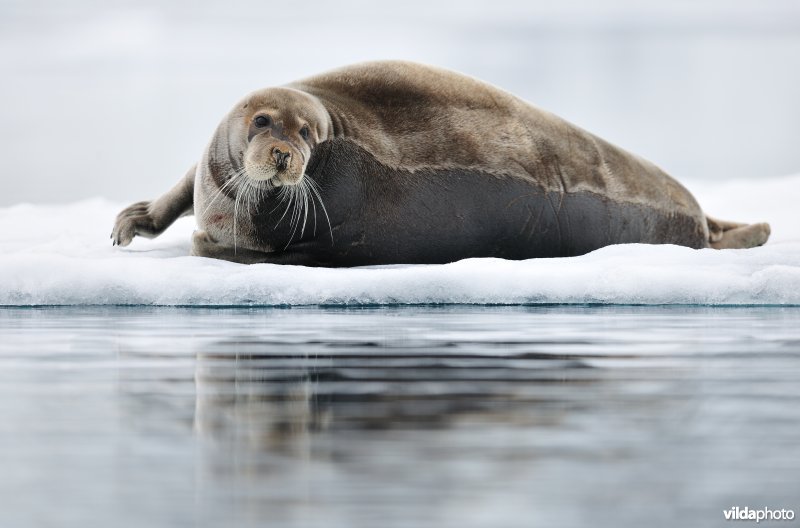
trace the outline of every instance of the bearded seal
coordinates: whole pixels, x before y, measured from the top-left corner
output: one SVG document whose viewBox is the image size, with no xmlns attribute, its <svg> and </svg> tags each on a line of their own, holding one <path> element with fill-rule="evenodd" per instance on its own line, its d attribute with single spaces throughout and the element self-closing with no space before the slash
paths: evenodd
<svg viewBox="0 0 800 528">
<path fill-rule="evenodd" d="M 200 160 L 176 186 L 155 201 L 135 203 L 118 214 L 112 234 L 113 243 L 124 247 L 136 236 L 159 236 L 178 216 L 195 213 L 199 229 L 193 235 L 192 254 L 244 263 L 273 263 L 332 267 L 407 263 L 444 263 L 472 257 L 527 258 L 577 256 L 614 243 L 674 244 L 694 248 L 748 248 L 766 243 L 770 226 L 719 221 L 706 216 L 690 192 L 656 166 L 506 92 L 468 76 L 416 63 L 384 61 L 353 65 L 282 86 L 255 91 L 238 103 L 222 121 Z"/>
</svg>

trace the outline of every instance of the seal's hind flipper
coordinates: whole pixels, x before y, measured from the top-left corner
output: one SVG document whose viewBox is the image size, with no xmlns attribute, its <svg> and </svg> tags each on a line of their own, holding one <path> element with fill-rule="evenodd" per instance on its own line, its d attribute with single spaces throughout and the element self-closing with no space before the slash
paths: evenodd
<svg viewBox="0 0 800 528">
<path fill-rule="evenodd" d="M 769 237 L 771 232 L 769 224 L 765 223 L 749 224 L 738 223 L 718 220 L 710 217 L 706 217 L 709 233 L 709 246 L 715 249 L 743 249 L 755 247 L 765 244 Z"/>
</svg>

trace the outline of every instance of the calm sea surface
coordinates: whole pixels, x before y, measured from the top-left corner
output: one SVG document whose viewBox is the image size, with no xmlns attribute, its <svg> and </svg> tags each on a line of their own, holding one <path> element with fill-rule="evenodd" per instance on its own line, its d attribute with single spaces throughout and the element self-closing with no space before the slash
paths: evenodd
<svg viewBox="0 0 800 528">
<path fill-rule="evenodd" d="M 129 527 L 232 526 L 344 527 L 725 526 L 723 511 L 733 506 L 800 510 L 800 308 L 580 307 L 464 307 L 245 309 L 90 308 L 0 309 L 0 526 L 13 528 L 76 526 Z"/>
</svg>

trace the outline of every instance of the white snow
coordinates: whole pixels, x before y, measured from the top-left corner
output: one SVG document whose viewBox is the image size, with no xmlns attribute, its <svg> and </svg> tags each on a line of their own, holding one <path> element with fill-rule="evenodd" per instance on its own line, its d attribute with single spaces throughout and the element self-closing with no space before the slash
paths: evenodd
<svg viewBox="0 0 800 528">
<path fill-rule="evenodd" d="M 520 261 L 493 259 L 471 259 L 444 265 L 405 265 L 348 269 L 325 269 L 263 264 L 250 266 L 189 256 L 189 237 L 194 226 L 192 217 L 181 219 L 157 240 L 136 239 L 128 248 L 112 248 L 109 235 L 116 213 L 125 205 L 97 198 L 66 205 L 21 205 L 0 209 L 0 305 L 263 305 L 453 303 L 515 304 L 520 303 L 727 304 L 770 305 L 800 304 L 800 224 L 795 204 L 800 203 L 800 175 L 759 181 L 718 183 L 696 182 L 688 185 L 710 216 L 739 221 L 770 221 L 774 235 L 766 246 L 749 250 L 695 250 L 674 246 L 626 245 L 607 247 L 582 257 Z"/>
</svg>

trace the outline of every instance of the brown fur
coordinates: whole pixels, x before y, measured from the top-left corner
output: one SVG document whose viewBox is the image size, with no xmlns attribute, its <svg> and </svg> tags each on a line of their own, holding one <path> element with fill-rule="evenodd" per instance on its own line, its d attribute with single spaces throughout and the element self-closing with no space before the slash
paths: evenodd
<svg viewBox="0 0 800 528">
<path fill-rule="evenodd" d="M 221 123 L 198 165 L 174 188 L 156 201 L 134 204 L 119 214 L 112 236 L 116 244 L 128 245 L 135 235 L 156 236 L 176 218 L 194 208 L 200 227 L 208 232 L 195 237 L 196 253 L 238 260 L 242 250 L 254 250 L 253 262 L 263 260 L 277 249 L 256 238 L 252 214 L 239 212 L 230 190 L 223 187 L 243 166 L 249 176 L 291 186 L 301 182 L 313 149 L 321 143 L 339 138 L 351 141 L 370 154 L 378 164 L 406 173 L 411 186 L 416 171 L 456 170 L 529 180 L 555 196 L 586 196 L 644 210 L 655 210 L 672 225 L 683 222 L 691 247 L 737 248 L 763 245 L 769 236 L 768 224 L 744 225 L 707 218 L 691 193 L 656 166 L 506 92 L 488 84 L 454 72 L 409 62 L 385 61 L 354 65 L 279 87 L 256 91 L 237 104 Z M 273 176 L 271 148 L 292 149 L 291 163 L 280 176 Z M 254 131 L 253 122 L 258 113 L 267 113 L 275 120 L 275 129 Z M 304 124 L 310 127 L 309 138 L 302 138 L 299 133 Z"/>
<path fill-rule="evenodd" d="M 356 65 L 301 81 L 290 85 L 316 96 L 324 103 L 332 117 L 334 137 L 342 136 L 355 140 L 386 165 L 407 170 L 450 168 L 473 169 L 498 175 L 545 180 L 551 190 L 592 191 L 627 200 L 664 201 L 663 193 L 650 191 L 654 182 L 680 207 L 695 208 L 696 203 L 681 186 L 653 165 L 614 146 L 595 136 L 496 87 L 457 73 L 412 63 L 391 61 Z M 648 178 L 642 178 L 642 171 L 647 171 Z"/>
<path fill-rule="evenodd" d="M 586 191 L 599 194 L 619 202 L 643 205 L 696 217 L 700 226 L 706 226 L 702 210 L 688 190 L 654 165 L 504 91 L 481 81 L 457 73 L 399 60 L 358 64 L 296 82 L 288 86 L 316 96 L 327 108 L 332 120 L 333 137 L 346 137 L 358 143 L 387 166 L 409 170 L 462 168 L 473 169 L 497 175 L 534 179 L 552 191 L 571 192 Z M 747 244 L 762 245 L 769 235 L 768 226 L 753 229 L 758 235 L 748 240 Z"/>
</svg>

